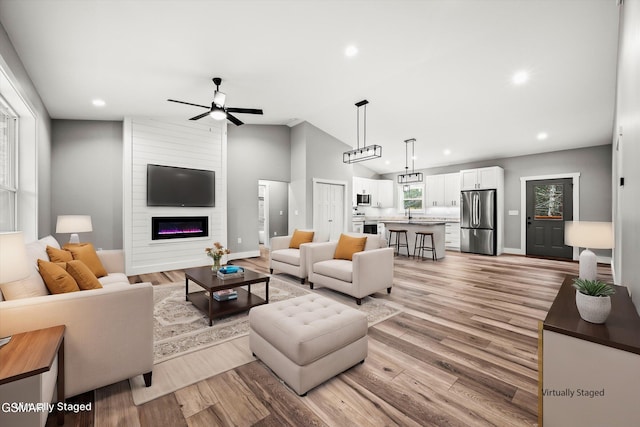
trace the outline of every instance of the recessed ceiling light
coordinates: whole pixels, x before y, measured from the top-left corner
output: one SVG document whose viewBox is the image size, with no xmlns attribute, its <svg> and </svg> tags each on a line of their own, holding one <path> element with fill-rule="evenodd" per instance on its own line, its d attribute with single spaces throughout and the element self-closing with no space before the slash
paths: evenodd
<svg viewBox="0 0 640 427">
<path fill-rule="evenodd" d="M 388 160 L 386 160 L 385 163 L 385 165 L 390 165 L 391 162 Z"/>
<path fill-rule="evenodd" d="M 105 101 L 101 99 L 94 99 L 93 101 L 92 99 L 92 104 L 97 107 L 102 107 L 106 105 Z"/>
<path fill-rule="evenodd" d="M 357 46 L 351 45 L 345 49 L 345 54 L 347 57 L 351 57 L 355 56 L 358 52 Z"/>
<path fill-rule="evenodd" d="M 449 149 L 445 149 L 443 152 L 443 153 L 445 156 L 449 156 L 451 154 L 451 150 Z"/>
<path fill-rule="evenodd" d="M 525 70 L 521 70 L 513 74 L 512 78 L 511 80 L 514 85 L 521 85 L 525 83 L 529 80 L 530 76 L 529 72 Z"/>
<path fill-rule="evenodd" d="M 539 140 L 546 140 L 548 138 L 548 134 L 545 132 L 539 132 L 536 137 Z"/>
</svg>

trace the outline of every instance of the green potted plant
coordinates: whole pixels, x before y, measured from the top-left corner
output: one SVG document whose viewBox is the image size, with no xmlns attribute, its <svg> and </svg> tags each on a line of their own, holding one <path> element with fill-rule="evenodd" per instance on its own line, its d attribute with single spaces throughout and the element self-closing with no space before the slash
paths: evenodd
<svg viewBox="0 0 640 427">
<path fill-rule="evenodd" d="M 592 323 L 601 324 L 605 322 L 611 311 L 611 303 L 610 296 L 615 293 L 614 287 L 598 280 L 588 280 L 579 278 L 574 280 L 573 287 L 576 288 L 576 304 L 580 315 L 583 320 Z"/>
</svg>

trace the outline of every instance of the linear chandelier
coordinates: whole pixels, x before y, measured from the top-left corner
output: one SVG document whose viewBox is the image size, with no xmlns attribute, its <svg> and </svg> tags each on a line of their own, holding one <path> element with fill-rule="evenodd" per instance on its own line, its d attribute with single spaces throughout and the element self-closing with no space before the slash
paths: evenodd
<svg viewBox="0 0 640 427">
<path fill-rule="evenodd" d="M 376 144 L 368 146 L 366 144 L 366 106 L 369 102 L 367 100 L 363 100 L 356 103 L 357 109 L 357 148 L 343 153 L 343 163 L 351 164 L 372 159 L 379 158 L 382 156 L 382 147 Z M 359 142 L 360 128 L 360 107 L 364 106 L 364 144 L 361 149 Z"/>
<path fill-rule="evenodd" d="M 415 173 L 414 169 L 415 147 L 414 145 L 416 140 L 415 138 L 404 140 L 405 144 L 405 173 L 397 176 L 397 182 L 400 184 L 406 184 L 419 182 L 423 182 L 423 174 L 420 172 Z M 408 174 L 408 146 L 410 142 L 412 145 L 412 172 Z"/>
</svg>

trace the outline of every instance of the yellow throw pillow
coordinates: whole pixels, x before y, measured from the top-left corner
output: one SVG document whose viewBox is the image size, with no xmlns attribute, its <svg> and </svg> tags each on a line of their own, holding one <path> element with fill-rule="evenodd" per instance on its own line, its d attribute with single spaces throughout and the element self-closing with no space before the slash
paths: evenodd
<svg viewBox="0 0 640 427">
<path fill-rule="evenodd" d="M 299 246 L 304 243 L 308 243 L 312 242 L 314 235 L 314 231 L 302 231 L 295 229 L 290 242 L 289 248 L 299 249 Z"/>
<path fill-rule="evenodd" d="M 63 269 L 65 268 L 56 263 L 49 262 L 38 259 L 38 266 L 39 272 L 51 294 L 55 294 L 79 291 L 78 285 L 72 276 Z"/>
<path fill-rule="evenodd" d="M 336 249 L 334 253 L 334 259 L 340 259 L 351 260 L 354 253 L 363 251 L 365 246 L 367 237 L 354 237 L 343 234 L 341 234 Z"/>
<path fill-rule="evenodd" d="M 58 249 L 47 245 L 46 247 L 46 251 L 48 255 L 51 262 L 67 262 L 73 260 L 72 254 L 68 251 L 62 249 Z"/>
<path fill-rule="evenodd" d="M 77 260 L 73 260 L 68 262 L 67 261 L 66 270 L 73 278 L 77 283 L 78 287 L 82 290 L 98 289 L 103 287 L 94 274 L 84 262 Z"/>
<path fill-rule="evenodd" d="M 98 256 L 92 244 L 90 243 L 82 243 L 80 244 L 65 244 L 63 248 L 71 253 L 74 260 L 79 260 L 85 263 L 97 278 L 98 278 L 108 275 Z"/>
</svg>

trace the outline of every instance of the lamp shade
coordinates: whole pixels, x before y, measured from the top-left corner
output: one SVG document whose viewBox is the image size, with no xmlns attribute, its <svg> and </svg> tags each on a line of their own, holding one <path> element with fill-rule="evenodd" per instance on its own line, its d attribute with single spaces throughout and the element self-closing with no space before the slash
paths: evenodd
<svg viewBox="0 0 640 427">
<path fill-rule="evenodd" d="M 579 247 L 593 249 L 610 249 L 614 247 L 613 223 L 609 222 L 575 221 L 567 221 L 565 224 L 565 244 L 569 246 Z"/>
<path fill-rule="evenodd" d="M 56 233 L 72 233 L 89 232 L 93 231 L 92 226 L 91 217 L 88 215 L 61 215 L 57 217 Z"/>
<path fill-rule="evenodd" d="M 26 278 L 30 273 L 27 259 L 26 248 L 22 232 L 10 232 L 8 233 L 0 233 L 0 283 L 6 283 Z"/>
</svg>

